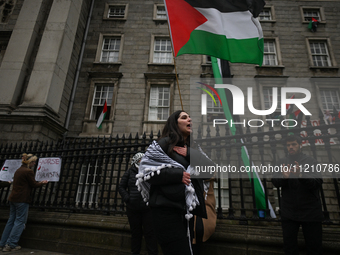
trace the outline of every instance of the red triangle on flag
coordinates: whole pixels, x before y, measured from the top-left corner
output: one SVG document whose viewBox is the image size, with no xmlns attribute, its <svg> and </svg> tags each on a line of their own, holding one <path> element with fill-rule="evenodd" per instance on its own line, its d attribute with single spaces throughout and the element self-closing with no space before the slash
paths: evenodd
<svg viewBox="0 0 340 255">
<path fill-rule="evenodd" d="M 103 109 L 103 113 L 106 113 L 107 111 L 107 101 L 105 99 L 105 103 Z"/>
<path fill-rule="evenodd" d="M 301 111 L 302 110 L 296 110 L 294 113 L 295 117 L 297 117 Z"/>
<path fill-rule="evenodd" d="M 174 49 L 175 56 L 177 56 L 178 51 L 189 41 L 191 32 L 196 28 L 206 22 L 207 20 L 204 15 L 203 15 L 184 0 L 165 0 L 168 15 L 169 23 Z"/>
<path fill-rule="evenodd" d="M 286 110 L 288 110 L 289 109 L 291 105 L 290 104 L 286 104 Z M 295 94 L 291 96 L 290 99 L 294 99 L 295 95 Z"/>
<path fill-rule="evenodd" d="M 313 23 L 314 22 L 318 22 L 319 21 L 314 18 L 312 18 Z"/>
</svg>

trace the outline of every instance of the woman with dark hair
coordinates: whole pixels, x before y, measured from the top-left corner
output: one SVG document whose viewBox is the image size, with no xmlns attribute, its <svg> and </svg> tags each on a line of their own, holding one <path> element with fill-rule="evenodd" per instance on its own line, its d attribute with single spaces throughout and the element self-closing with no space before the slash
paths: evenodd
<svg viewBox="0 0 340 255">
<path fill-rule="evenodd" d="M 195 215 L 205 218 L 207 217 L 203 194 L 204 190 L 203 179 L 199 178 L 193 178 L 197 173 L 194 169 L 194 165 L 204 166 L 213 165 L 213 162 L 198 150 L 191 148 L 193 142 L 191 141 L 192 125 L 190 116 L 185 111 L 175 111 L 168 119 L 162 132 L 162 135 L 158 142 L 154 141 L 149 147 L 144 156 L 140 164 L 139 173 L 136 177 L 138 178 L 136 184 L 142 195 L 144 201 L 149 203 L 153 217 L 153 222 L 157 238 L 162 250 L 165 255 L 170 254 L 182 255 L 192 254 L 191 240 L 192 236 L 193 224 L 189 224 L 190 219 Z"/>
</svg>

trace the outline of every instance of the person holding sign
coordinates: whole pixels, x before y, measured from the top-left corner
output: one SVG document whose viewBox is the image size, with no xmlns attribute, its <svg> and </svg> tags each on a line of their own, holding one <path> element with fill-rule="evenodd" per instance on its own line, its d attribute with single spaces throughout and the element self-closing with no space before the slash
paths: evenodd
<svg viewBox="0 0 340 255">
<path fill-rule="evenodd" d="M 13 182 L 13 188 L 11 193 L 8 199 L 10 203 L 10 214 L 9 219 L 6 225 L 1 238 L 0 245 L 3 249 L 4 252 L 8 251 L 12 251 L 22 249 L 18 246 L 18 242 L 23 231 L 27 220 L 29 205 L 32 199 L 31 196 L 31 189 L 34 188 L 40 187 L 47 183 L 47 181 L 43 181 L 39 182 L 35 181 L 34 176 L 33 168 L 37 161 L 37 157 L 31 154 L 24 153 L 22 157 L 22 166 L 15 172 Z"/>
</svg>

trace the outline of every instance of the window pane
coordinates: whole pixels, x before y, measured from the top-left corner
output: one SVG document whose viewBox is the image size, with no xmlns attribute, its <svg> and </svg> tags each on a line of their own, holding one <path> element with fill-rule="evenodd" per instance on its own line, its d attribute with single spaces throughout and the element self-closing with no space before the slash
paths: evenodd
<svg viewBox="0 0 340 255">
<path fill-rule="evenodd" d="M 331 66 L 330 58 L 328 53 L 327 44 L 324 42 L 310 42 L 310 48 L 314 66 L 323 66 L 328 67 L 326 66 Z"/>
<path fill-rule="evenodd" d="M 165 6 L 157 6 L 157 11 L 156 18 L 159 19 L 165 19 L 167 18 L 166 13 Z"/>
<path fill-rule="evenodd" d="M 109 7 L 108 18 L 124 18 L 125 16 L 125 6 L 111 6 Z"/>
<path fill-rule="evenodd" d="M 152 86 L 150 90 L 149 112 L 149 120 L 165 120 L 168 118 L 169 114 L 170 104 L 170 99 L 169 101 L 170 96 L 169 87 L 159 86 Z"/>
<path fill-rule="evenodd" d="M 102 52 L 100 62 L 118 62 L 119 58 L 120 43 L 121 39 L 117 37 L 113 37 L 109 38 L 104 38 L 103 43 Z"/>
<path fill-rule="evenodd" d="M 90 117 L 91 120 L 97 120 L 103 109 L 104 103 L 105 105 L 105 99 L 107 102 L 107 106 L 108 112 L 105 119 L 108 119 L 110 115 L 109 112 L 112 102 L 113 92 L 114 86 L 111 84 L 107 85 L 99 85 L 95 86 L 95 88 Z"/>
<path fill-rule="evenodd" d="M 340 102 L 339 95 L 339 91 L 336 89 L 324 89 L 320 90 L 320 95 L 323 107 L 324 110 L 328 110 L 333 111 L 333 106 L 340 110 L 339 108 Z"/>
<path fill-rule="evenodd" d="M 304 20 L 307 21 L 311 21 L 312 19 L 313 18 L 319 21 L 321 21 L 320 14 L 319 10 L 308 9 L 304 9 L 303 12 L 304 16 Z"/>
<path fill-rule="evenodd" d="M 271 108 L 273 104 L 273 88 L 271 87 L 265 87 L 264 89 L 263 87 L 264 104 L 264 106 L 266 110 Z M 277 111 L 281 110 L 281 95 L 280 88 L 278 88 L 277 93 L 277 107 L 276 109 Z"/>
<path fill-rule="evenodd" d="M 277 60 L 276 49 L 275 45 L 275 41 L 265 41 L 264 44 L 264 52 L 263 65 L 277 65 L 278 61 Z"/>
<path fill-rule="evenodd" d="M 219 100 L 215 94 L 213 94 L 213 96 L 215 100 L 215 102 L 213 100 L 208 94 L 207 98 L 207 113 L 223 113 L 223 109 L 219 101 Z M 214 103 L 216 102 L 216 104 Z"/>
<path fill-rule="evenodd" d="M 172 52 L 171 41 L 168 39 L 161 38 L 161 39 L 156 38 L 154 44 L 153 62 L 156 63 L 172 63 Z"/>
<path fill-rule="evenodd" d="M 272 20 L 271 13 L 271 9 L 269 8 L 264 8 L 263 10 L 259 15 L 259 19 L 262 20 Z"/>
</svg>

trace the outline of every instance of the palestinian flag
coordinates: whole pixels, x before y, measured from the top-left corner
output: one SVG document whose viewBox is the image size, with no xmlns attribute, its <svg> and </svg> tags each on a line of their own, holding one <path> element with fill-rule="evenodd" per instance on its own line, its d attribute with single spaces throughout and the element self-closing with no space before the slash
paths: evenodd
<svg viewBox="0 0 340 255">
<path fill-rule="evenodd" d="M 312 30 L 310 31 L 312 32 L 316 32 L 317 30 L 317 26 L 319 22 L 315 18 L 311 18 L 313 19 L 309 22 L 308 29 Z"/>
<path fill-rule="evenodd" d="M 286 105 L 286 115 L 288 115 L 292 114 L 293 110 L 293 106 L 295 105 L 287 104 Z M 290 98 L 290 99 L 294 99 L 295 95 L 292 95 Z"/>
<path fill-rule="evenodd" d="M 301 110 L 299 110 L 301 109 L 297 110 L 288 115 L 288 118 L 291 119 L 296 120 L 297 124 L 297 127 L 300 127 L 301 125 L 302 120 L 303 116 L 303 114 Z M 294 126 L 295 122 L 291 121 L 289 123 L 290 128 L 294 128 Z"/>
<path fill-rule="evenodd" d="M 105 118 L 107 111 L 107 102 L 105 99 L 105 102 L 102 113 L 101 114 L 98 119 L 96 126 L 98 129 L 102 128 L 102 124 Z"/>
<path fill-rule="evenodd" d="M 334 122 L 337 116 L 339 120 L 340 118 L 340 111 L 338 111 L 336 107 L 333 105 L 333 112 Z"/>
<path fill-rule="evenodd" d="M 259 212 L 267 209 L 267 203 L 271 218 L 276 218 L 275 212 L 268 198 L 266 203 L 265 194 L 265 190 L 260 177 L 256 171 L 253 174 L 249 172 L 247 173 L 251 182 L 253 178 L 256 206 Z M 222 102 L 222 106 L 225 116 L 227 120 L 232 120 L 233 118 L 229 108 L 226 96 L 225 89 L 220 89 L 220 88 L 216 90 L 220 96 Z M 216 84 L 221 84 L 222 82 L 221 68 L 219 64 L 218 59 L 212 57 L 212 66 Z M 252 166 L 253 168 L 254 164 L 250 159 L 247 148 L 246 146 L 242 146 L 241 151 L 241 156 L 244 166 L 248 167 Z M 231 121 L 227 121 L 232 135 L 236 135 L 236 129 L 235 125 L 230 125 Z M 241 143 L 245 143 L 241 137 Z"/>
<path fill-rule="evenodd" d="M 170 30 L 175 56 L 186 54 L 200 54 L 209 55 L 235 63 L 246 63 L 262 65 L 264 48 L 262 28 L 258 20 L 255 18 L 263 8 L 265 2 L 262 0 L 226 0 L 222 1 L 218 0 L 164 0 L 167 12 Z"/>
</svg>

